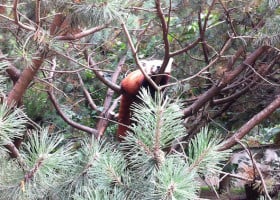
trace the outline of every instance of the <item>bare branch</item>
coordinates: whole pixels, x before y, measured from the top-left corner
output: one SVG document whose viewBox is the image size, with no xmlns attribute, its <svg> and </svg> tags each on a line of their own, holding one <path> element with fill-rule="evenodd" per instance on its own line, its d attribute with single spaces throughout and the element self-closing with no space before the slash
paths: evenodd
<svg viewBox="0 0 280 200">
<path fill-rule="evenodd" d="M 170 19 L 171 7 L 171 3 L 170 5 L 167 19 L 167 23 L 163 12 L 161 8 L 161 1 L 159 0 L 155 0 L 156 10 L 157 10 L 157 14 L 161 22 L 162 31 L 162 35 L 164 44 L 165 52 L 163 61 L 162 66 L 159 72 L 159 74 L 162 74 L 164 72 L 167 65 L 169 61 L 170 55 L 170 47 L 168 38 L 169 26 Z M 156 80 L 157 83 L 161 81 L 160 80 Z M 160 79 L 160 77 L 156 79 Z"/>
<path fill-rule="evenodd" d="M 184 110 L 184 116 L 185 118 L 195 113 L 211 99 L 218 94 L 220 90 L 230 83 L 246 68 L 247 64 L 253 64 L 258 58 L 261 55 L 269 48 L 267 47 L 260 47 L 252 53 L 251 54 L 246 60 L 235 69 L 231 71 L 225 73 L 225 74 L 220 83 L 216 85 L 214 85 L 207 91 L 200 96 L 199 97 L 193 104 Z"/>
<path fill-rule="evenodd" d="M 104 134 L 104 133 L 108 125 L 109 121 L 108 119 L 110 119 L 114 116 L 111 115 L 112 109 L 116 107 L 115 101 L 111 107 L 110 107 L 113 98 L 114 92 L 113 90 L 109 88 L 107 91 L 106 97 L 104 101 L 102 114 L 99 115 L 100 119 L 97 123 L 97 125 L 96 126 L 100 137 L 101 136 Z M 126 56 L 123 56 L 120 60 L 117 66 L 113 75 L 112 76 L 112 82 L 115 83 L 116 83 L 118 77 L 121 71 L 123 65 L 126 59 Z"/>
<path fill-rule="evenodd" d="M 77 71 L 77 75 L 79 79 L 81 86 L 83 90 L 83 92 L 88 102 L 90 107 L 94 110 L 98 110 L 96 105 L 91 97 L 90 93 L 89 92 L 86 88 L 82 79 L 79 73 Z"/>
<path fill-rule="evenodd" d="M 22 28 L 23 28 L 30 31 L 35 31 L 35 28 L 30 26 L 24 25 L 26 24 L 22 24 L 19 20 L 18 12 L 17 8 L 18 4 L 18 0 L 14 0 L 13 6 L 12 11 L 13 9 L 13 15 L 15 20 L 14 21 L 16 24 Z"/>
<path fill-rule="evenodd" d="M 88 133 L 95 136 L 96 139 L 98 136 L 97 130 L 84 125 L 78 123 L 67 117 L 60 107 L 58 102 L 57 102 L 56 98 L 51 90 L 50 90 L 47 92 L 49 96 L 51 101 L 59 115 L 61 116 L 63 120 L 71 126 L 77 129 Z"/>
<path fill-rule="evenodd" d="M 97 78 L 107 86 L 113 90 L 119 93 L 120 93 L 121 88 L 118 85 L 107 79 L 101 74 L 96 64 L 92 58 L 88 55 L 87 51 L 84 51 L 84 55 L 87 60 L 89 64 L 89 66 L 94 66 L 89 68 L 95 73 L 95 74 Z"/>
<path fill-rule="evenodd" d="M 245 150 L 250 157 L 252 162 L 253 168 L 253 169 L 256 169 L 258 173 L 259 177 L 260 175 L 261 182 L 263 186 L 265 193 L 268 199 L 271 200 L 271 198 L 268 192 L 267 187 L 264 180 L 262 173 L 257 164 L 253 156 L 252 155 L 251 151 L 238 139 L 236 139 L 236 142 L 240 144 Z M 254 171 L 255 174 L 255 170 Z"/>
<path fill-rule="evenodd" d="M 108 27 L 108 24 L 104 24 L 104 25 L 99 26 L 83 31 L 73 35 L 57 36 L 56 35 L 55 39 L 60 40 L 75 40 L 80 39 L 84 37 L 99 31 Z"/>
<path fill-rule="evenodd" d="M 187 45 L 185 48 L 178 50 L 174 52 L 170 52 L 169 56 L 172 57 L 173 57 L 180 54 L 184 53 L 193 48 L 201 42 L 201 38 L 200 37 L 198 38 L 193 42 L 192 43 Z"/>
<path fill-rule="evenodd" d="M 131 49 L 132 53 L 133 56 L 137 66 L 143 74 L 145 77 L 145 78 L 157 92 L 159 90 L 158 86 L 156 84 L 149 76 L 145 71 L 141 63 L 140 62 L 140 61 L 137 54 L 137 50 L 135 48 L 130 35 L 128 31 L 124 22 L 123 21 L 121 25 L 123 29 L 128 40 L 129 45 Z"/>
<path fill-rule="evenodd" d="M 230 148 L 236 144 L 236 141 L 241 139 L 252 129 L 262 121 L 268 117 L 270 115 L 277 109 L 280 107 L 280 93 L 272 103 L 271 103 L 264 109 L 260 112 L 254 116 L 237 131 L 229 138 L 225 141 L 219 150 L 222 151 Z"/>
<path fill-rule="evenodd" d="M 41 0 L 36 0 L 36 4 L 35 15 L 36 25 L 37 23 L 37 30 L 41 25 L 40 21 L 41 22 L 40 16 L 41 4 Z"/>
</svg>

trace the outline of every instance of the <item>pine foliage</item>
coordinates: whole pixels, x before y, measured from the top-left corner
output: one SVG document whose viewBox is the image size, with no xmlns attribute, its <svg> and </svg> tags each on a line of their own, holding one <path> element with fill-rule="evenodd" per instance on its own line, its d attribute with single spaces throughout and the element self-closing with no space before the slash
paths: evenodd
<svg viewBox="0 0 280 200">
<path fill-rule="evenodd" d="M 171 100 L 157 93 L 153 99 L 148 91 L 143 90 L 139 97 L 143 103 L 133 105 L 133 124 L 128 135 L 121 144 L 112 144 L 103 139 L 98 141 L 91 138 L 85 138 L 75 144 L 66 140 L 60 135 L 55 133 L 49 134 L 47 128 L 28 132 L 28 137 L 20 151 L 20 158 L 10 160 L 6 154 L 1 154 L 0 169 L 0 199 L 77 199 L 81 200 L 100 199 L 158 199 L 196 199 L 200 186 L 198 180 L 199 175 L 204 175 L 221 168 L 220 163 L 229 156 L 229 152 L 221 152 L 217 151 L 219 141 L 206 127 L 191 143 L 186 154 L 168 150 L 176 138 L 182 137 L 185 133 L 181 118 L 182 114 L 180 102 Z M 13 116 L 13 112 L 9 113 L 1 112 L 0 115 Z M 6 134 L 10 140 L 15 137 Z"/>
<path fill-rule="evenodd" d="M 93 0 L 89 1 L 85 4 L 77 4 L 73 6 L 73 11 L 72 22 L 75 24 L 79 24 L 90 25 L 95 26 L 109 23 L 118 21 L 123 17 L 125 12 L 124 11 L 126 4 L 127 6 L 127 1 L 125 0 L 111 0 L 104 2 L 105 1 L 96 0 Z"/>
</svg>

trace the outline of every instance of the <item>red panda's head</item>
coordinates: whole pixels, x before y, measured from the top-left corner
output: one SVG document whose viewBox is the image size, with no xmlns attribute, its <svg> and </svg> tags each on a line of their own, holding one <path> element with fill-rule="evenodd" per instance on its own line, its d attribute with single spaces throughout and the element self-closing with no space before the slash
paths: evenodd
<svg viewBox="0 0 280 200">
<path fill-rule="evenodd" d="M 140 61 L 144 68 L 145 72 L 149 75 L 153 75 L 157 74 L 163 62 L 162 60 L 142 60 Z M 173 60 L 173 58 L 170 58 L 165 70 L 164 73 L 169 74 L 171 73 L 171 69 Z"/>
<path fill-rule="evenodd" d="M 123 79 L 121 83 L 123 93 L 125 93 L 131 95 L 137 95 L 141 87 L 148 87 L 149 83 L 145 80 L 145 77 L 140 70 L 138 70 L 131 72 L 128 76 Z M 142 60 L 140 61 L 146 73 L 150 76 L 156 77 L 155 75 L 158 73 L 161 66 L 163 62 L 162 60 Z M 169 62 L 166 68 L 164 73 L 168 75 L 164 76 L 159 85 L 163 85 L 167 83 L 169 79 L 169 75 L 171 71 L 171 66 L 174 58 L 170 58 Z"/>
</svg>

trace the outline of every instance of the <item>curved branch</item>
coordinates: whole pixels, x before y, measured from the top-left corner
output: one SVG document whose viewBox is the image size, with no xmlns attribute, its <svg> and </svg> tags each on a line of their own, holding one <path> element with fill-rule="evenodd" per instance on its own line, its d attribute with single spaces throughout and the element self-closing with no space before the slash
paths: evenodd
<svg viewBox="0 0 280 200">
<path fill-rule="evenodd" d="M 184 53 L 193 48 L 198 44 L 199 44 L 200 41 L 201 43 L 201 39 L 200 37 L 198 38 L 193 42 L 190 44 L 189 44 L 184 48 L 174 52 L 170 52 L 169 56 L 172 57 L 173 57 L 182 53 Z"/>
<path fill-rule="evenodd" d="M 50 90 L 47 92 L 49 96 L 51 101 L 59 115 L 61 116 L 63 120 L 71 126 L 77 129 L 88 133 L 92 135 L 93 134 L 96 139 L 98 135 L 96 129 L 91 128 L 87 126 L 80 124 L 68 118 L 65 114 L 61 109 L 52 91 Z"/>
</svg>

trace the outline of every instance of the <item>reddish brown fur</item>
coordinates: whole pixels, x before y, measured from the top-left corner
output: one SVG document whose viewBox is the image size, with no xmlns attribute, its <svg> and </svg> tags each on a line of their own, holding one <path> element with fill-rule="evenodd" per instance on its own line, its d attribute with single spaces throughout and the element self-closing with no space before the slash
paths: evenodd
<svg viewBox="0 0 280 200">
<path fill-rule="evenodd" d="M 134 102 L 135 98 L 139 91 L 143 83 L 145 77 L 144 76 L 140 70 L 136 70 L 136 71 L 131 72 L 127 77 L 122 80 L 121 85 L 123 92 L 123 94 L 121 100 L 119 114 L 119 124 L 120 122 L 117 132 L 117 137 L 120 142 L 122 137 L 126 136 L 126 132 L 128 129 L 127 125 L 130 125 L 130 114 L 130 107 L 133 102 Z"/>
<path fill-rule="evenodd" d="M 119 123 L 120 123 L 118 128 L 117 135 L 118 140 L 121 141 L 122 137 L 126 136 L 126 132 L 128 129 L 128 127 L 131 123 L 130 116 L 131 118 L 131 112 L 130 110 L 131 104 L 137 100 L 137 96 L 141 86 L 148 87 L 149 87 L 149 83 L 145 82 L 145 78 L 143 74 L 142 74 L 140 70 L 136 70 L 128 75 L 125 79 L 122 80 L 121 85 L 123 92 L 123 94 L 121 100 L 119 114 Z M 167 76 L 164 76 L 160 84 L 161 85 L 167 84 L 167 83 L 169 79 L 169 73 L 167 73 Z M 151 94 L 153 95 L 152 89 L 150 87 Z"/>
</svg>

